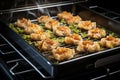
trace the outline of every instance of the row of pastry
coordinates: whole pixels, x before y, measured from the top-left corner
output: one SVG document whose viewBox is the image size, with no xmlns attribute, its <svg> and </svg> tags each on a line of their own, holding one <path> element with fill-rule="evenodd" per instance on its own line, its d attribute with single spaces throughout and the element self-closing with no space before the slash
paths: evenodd
<svg viewBox="0 0 120 80">
<path fill-rule="evenodd" d="M 101 38 L 105 36 L 106 36 L 106 31 L 104 29 L 96 27 L 96 22 L 92 22 L 89 20 L 84 21 L 78 16 L 74 16 L 70 13 L 65 11 L 63 12 L 62 12 L 57 15 L 59 19 L 63 19 L 69 24 L 77 24 L 77 28 L 79 29 L 83 29 L 88 31 L 87 36 L 89 37 L 96 38 L 99 39 L 97 38 Z M 52 17 L 46 16 L 42 16 L 40 17 L 36 20 L 40 23 L 43 23 L 46 30 L 47 29 L 52 30 L 55 35 L 60 36 L 67 36 L 71 34 L 71 30 L 70 30 L 69 26 L 61 26 L 59 21 L 51 18 Z"/>
<path fill-rule="evenodd" d="M 73 54 L 75 54 L 75 50 L 73 49 L 63 47 L 59 47 L 59 45 L 60 45 L 58 41 L 54 40 L 49 38 L 50 34 L 46 33 L 42 28 L 41 29 L 39 25 L 33 23 L 29 20 L 24 18 L 20 19 L 18 19 L 15 23 L 16 26 L 24 30 L 24 33 L 30 35 L 30 39 L 36 41 L 37 43 L 37 48 L 41 51 L 52 51 L 53 55 L 55 59 L 60 61 L 65 59 L 69 59 L 73 57 Z M 44 20 L 43 21 L 44 23 Z M 47 20 L 46 21 L 47 23 Z"/>
<path fill-rule="evenodd" d="M 56 40 L 52 39 L 50 39 L 50 34 L 46 32 L 37 24 L 33 23 L 28 19 L 22 18 L 23 19 L 18 19 L 15 23 L 17 26 L 18 27 L 24 30 L 24 33 L 30 35 L 30 39 L 36 41 L 37 43 L 37 47 L 39 50 L 46 51 L 52 51 L 54 58 L 59 61 L 66 60 L 73 58 L 77 50 L 79 53 L 86 52 L 94 52 L 99 51 L 101 50 L 101 46 L 107 47 L 108 48 L 112 48 L 116 46 L 120 45 L 120 39 L 118 38 L 112 37 L 114 36 L 109 36 L 105 37 L 106 36 L 106 31 L 100 28 L 96 28 L 96 24 L 95 22 L 87 21 L 82 21 L 82 19 L 78 16 L 74 16 L 70 13 L 65 11 L 64 12 L 57 14 L 58 18 L 63 19 L 69 24 L 73 23 L 77 23 L 78 24 L 78 28 L 88 30 L 88 34 L 90 37 L 97 38 L 103 38 L 101 40 L 100 42 L 93 41 L 89 40 L 83 40 L 81 36 L 80 35 L 75 33 L 71 33 L 70 27 L 61 25 L 59 21 L 51 18 L 52 17 L 46 16 L 42 16 L 37 19 L 39 23 L 45 24 L 44 25 L 45 29 L 48 29 L 53 31 L 54 35 L 60 36 L 64 36 L 65 38 L 64 43 L 66 44 L 73 45 L 77 45 L 77 47 L 76 49 L 72 49 L 64 47 L 60 47 L 60 43 Z"/>
<path fill-rule="evenodd" d="M 107 34 L 105 33 L 107 33 L 105 29 L 97 27 L 96 26 L 96 22 L 92 22 L 89 20 L 83 21 L 81 17 L 77 15 L 78 16 L 74 16 L 72 13 L 65 11 L 62 12 L 57 14 L 57 17 L 60 19 L 64 19 L 67 23 L 68 24 L 77 24 L 78 29 L 83 29 L 87 31 L 88 31 L 87 36 L 93 38 L 97 39 L 101 39 L 100 43 L 103 47 L 104 46 L 108 48 L 111 48 L 115 46 L 118 46 L 120 44 L 119 42 L 119 38 L 116 38 L 112 36 L 108 36 L 106 37 Z M 45 28 L 48 29 L 53 30 L 54 33 L 54 30 L 57 30 L 55 29 L 59 30 L 58 33 L 63 33 L 67 35 L 61 35 L 64 36 L 65 36 L 65 43 L 67 44 L 71 44 L 76 45 L 82 41 L 83 41 L 82 37 L 78 34 L 72 33 L 72 35 L 69 27 L 70 26 L 58 26 L 60 25 L 59 21 L 56 20 L 51 18 L 52 17 L 46 16 L 42 16 L 38 18 L 37 21 L 41 23 L 44 23 L 45 24 Z M 54 27 L 59 27 L 57 28 L 52 28 Z M 55 34 L 58 36 L 60 36 L 60 35 Z M 48 27 L 49 25 L 49 29 Z M 108 41 L 110 42 L 107 42 Z"/>
</svg>

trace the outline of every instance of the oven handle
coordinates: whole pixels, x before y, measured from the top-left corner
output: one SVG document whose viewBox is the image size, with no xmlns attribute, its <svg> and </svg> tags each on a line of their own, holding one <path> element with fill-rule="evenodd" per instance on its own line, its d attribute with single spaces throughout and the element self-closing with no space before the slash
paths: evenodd
<svg viewBox="0 0 120 80">
<path fill-rule="evenodd" d="M 9 71 L 7 66 L 4 61 L 0 58 L 0 71 L 3 71 L 0 73 L 4 74 L 5 78 L 7 78 L 7 80 L 15 80 L 15 77 L 11 75 Z M 3 76 L 2 77 L 3 79 Z"/>
</svg>

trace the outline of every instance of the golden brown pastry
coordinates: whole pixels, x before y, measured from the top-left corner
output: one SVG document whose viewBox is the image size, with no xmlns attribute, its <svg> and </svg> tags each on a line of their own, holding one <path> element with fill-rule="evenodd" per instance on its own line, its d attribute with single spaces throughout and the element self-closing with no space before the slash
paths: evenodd
<svg viewBox="0 0 120 80">
<path fill-rule="evenodd" d="M 95 28 L 88 31 L 88 36 L 94 38 L 98 39 L 106 36 L 106 31 L 103 29 L 99 28 Z"/>
<path fill-rule="evenodd" d="M 70 18 L 66 19 L 66 21 L 68 24 L 79 23 L 82 19 L 78 16 L 74 16 L 72 17 L 68 17 Z"/>
<path fill-rule="evenodd" d="M 36 33 L 43 32 L 43 30 L 39 25 L 32 23 L 30 24 L 26 27 L 25 26 L 24 32 L 27 34 Z"/>
<path fill-rule="evenodd" d="M 59 46 L 59 45 L 58 41 L 51 39 L 48 38 L 44 40 L 41 42 L 42 41 L 38 41 L 38 49 L 42 50 L 43 51 L 47 51 L 45 50 L 49 51 L 53 49 L 54 49 Z"/>
<path fill-rule="evenodd" d="M 61 24 L 56 20 L 53 20 L 45 23 L 45 28 L 51 30 L 55 28 Z"/>
<path fill-rule="evenodd" d="M 38 18 L 37 17 L 37 21 L 41 23 L 45 23 L 53 20 L 51 17 L 47 16 L 42 16 Z"/>
<path fill-rule="evenodd" d="M 86 40 L 82 42 L 77 46 L 77 51 L 82 52 L 95 52 L 101 50 L 100 46 L 98 42 L 94 42 L 90 40 Z"/>
<path fill-rule="evenodd" d="M 50 34 L 45 32 L 40 32 L 38 33 L 34 33 L 30 34 L 30 38 L 33 40 L 37 40 L 38 41 L 43 40 L 50 37 Z"/>
<path fill-rule="evenodd" d="M 70 36 L 65 37 L 65 42 L 66 44 L 77 45 L 84 40 L 82 38 L 80 35 L 73 33 L 75 34 L 71 34 Z"/>
<path fill-rule="evenodd" d="M 96 22 L 86 21 L 80 21 L 78 24 L 78 28 L 86 30 L 88 30 L 92 29 L 96 27 Z"/>
<path fill-rule="evenodd" d="M 107 48 L 112 48 L 116 46 L 119 46 L 120 44 L 120 38 L 116 38 L 112 36 L 107 36 L 106 38 L 102 38 L 100 42 L 101 45 Z"/>
<path fill-rule="evenodd" d="M 73 49 L 62 47 L 57 47 L 57 49 L 53 49 L 52 52 L 55 59 L 59 61 L 66 60 L 73 58 L 74 54 L 75 54 L 75 50 Z"/>
<path fill-rule="evenodd" d="M 62 12 L 57 14 L 58 18 L 61 19 L 66 19 L 64 20 L 68 19 L 73 16 L 70 12 L 64 11 Z"/>
<path fill-rule="evenodd" d="M 18 27 L 23 28 L 27 27 L 30 23 L 31 25 L 31 21 L 29 19 L 23 18 L 22 19 L 18 19 L 15 23 Z"/>
<path fill-rule="evenodd" d="M 65 26 L 57 26 L 59 27 L 55 27 L 57 28 L 53 30 L 54 34 L 58 36 L 69 36 L 71 33 L 71 31 L 69 27 Z"/>
</svg>

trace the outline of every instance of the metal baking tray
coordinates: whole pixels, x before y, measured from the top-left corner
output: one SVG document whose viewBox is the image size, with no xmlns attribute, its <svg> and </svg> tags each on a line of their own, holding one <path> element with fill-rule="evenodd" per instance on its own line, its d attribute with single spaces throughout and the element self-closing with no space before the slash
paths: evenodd
<svg viewBox="0 0 120 80">
<path fill-rule="evenodd" d="M 65 11 L 66 11 L 76 14 L 74 15 L 78 15 L 87 20 L 91 20 L 96 22 L 100 25 L 107 29 L 112 31 L 119 35 L 120 33 L 120 23 L 117 22 L 108 18 L 98 14 L 85 7 L 84 7 L 79 4 L 75 4 L 71 3 L 72 4 L 60 5 L 62 4 L 55 6 L 50 6 L 39 8 L 41 7 L 31 9 L 29 10 L 17 10 L 10 13 L 11 12 L 3 12 L 5 13 L 0 16 L 4 21 L 3 21 L 7 26 L 2 26 L 2 28 L 1 33 L 8 36 L 23 49 L 26 53 L 20 53 L 19 50 L 17 50 L 19 54 L 20 55 L 34 67 L 36 71 L 38 71 L 40 73 L 38 64 L 39 65 L 43 67 L 50 75 L 52 77 L 56 77 L 65 75 L 76 72 L 77 71 L 84 72 L 82 71 L 88 70 L 92 68 L 98 68 L 96 67 L 98 63 L 96 63 L 97 61 L 98 60 L 109 56 L 118 54 L 119 50 L 120 52 L 120 48 L 119 46 L 111 49 L 109 49 L 102 51 L 97 52 L 72 59 L 55 64 L 50 61 L 42 55 L 33 47 L 27 43 L 26 42 L 25 40 L 20 37 L 22 36 L 20 36 L 10 29 L 8 26 L 8 24 L 17 20 L 18 19 L 23 17 L 28 18 L 33 21 L 36 21 L 36 18 L 41 15 L 46 14 L 52 17 L 56 17 L 55 15 L 60 12 Z M 29 59 L 31 58 L 34 59 L 37 63 L 38 65 L 37 65 Z M 103 64 L 99 64 L 99 66 L 103 66 Z M 7 18 L 5 21 L 3 18 Z M 29 55 L 29 57 L 26 57 L 26 55 Z"/>
</svg>

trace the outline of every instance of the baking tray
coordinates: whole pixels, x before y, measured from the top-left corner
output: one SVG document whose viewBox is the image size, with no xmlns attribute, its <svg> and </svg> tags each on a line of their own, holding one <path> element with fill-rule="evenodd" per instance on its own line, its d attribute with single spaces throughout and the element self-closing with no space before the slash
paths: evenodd
<svg viewBox="0 0 120 80">
<path fill-rule="evenodd" d="M 20 36 L 10 29 L 7 24 L 11 22 L 13 22 L 17 20 L 18 19 L 23 17 L 28 18 L 34 21 L 36 21 L 37 16 L 42 16 L 40 15 L 46 14 L 52 16 L 50 17 L 55 17 L 56 14 L 63 11 L 67 11 L 76 14 L 74 15 L 79 15 L 83 18 L 87 20 L 91 20 L 97 22 L 97 24 L 98 24 L 105 27 L 105 28 L 114 32 L 119 35 L 120 33 L 120 23 L 119 23 L 104 16 L 98 14 L 85 7 L 84 7 L 79 4 L 67 4 L 69 5 L 52 6 L 45 8 L 41 8 L 43 9 L 42 11 L 44 12 L 39 11 L 39 7 L 38 9 L 30 10 L 32 12 L 36 14 L 36 16 L 26 13 L 29 11 L 20 11 L 12 13 L 12 15 L 7 21 L 9 22 L 5 24 L 8 26 L 3 26 L 2 25 L 3 29 L 1 32 L 3 35 L 7 35 L 8 36 L 23 49 L 26 53 L 19 53 L 27 62 L 28 60 L 30 64 L 39 72 L 39 65 L 43 67 L 50 75 L 52 77 L 57 77 L 70 74 L 71 73 L 73 73 L 77 71 L 83 72 L 90 69 L 97 68 L 96 65 L 97 60 L 104 58 L 109 56 L 118 54 L 119 50 L 120 52 L 120 48 L 119 46 L 111 49 L 109 49 L 102 51 L 97 52 L 83 56 L 72 59 L 55 64 L 50 61 L 38 52 L 35 48 L 28 44 L 25 40 L 20 37 L 22 36 Z M 29 57 L 24 56 L 27 55 L 28 55 L 37 62 L 38 65 L 37 66 L 31 61 L 30 60 Z M 6 15 L 1 16 L 3 17 L 7 17 L 5 16 L 10 13 L 5 13 Z M 99 64 L 100 67 L 100 65 L 104 66 L 103 64 Z M 48 10 L 47 14 L 46 11 L 46 10 Z M 48 13 L 49 11 L 49 14 Z"/>
</svg>

